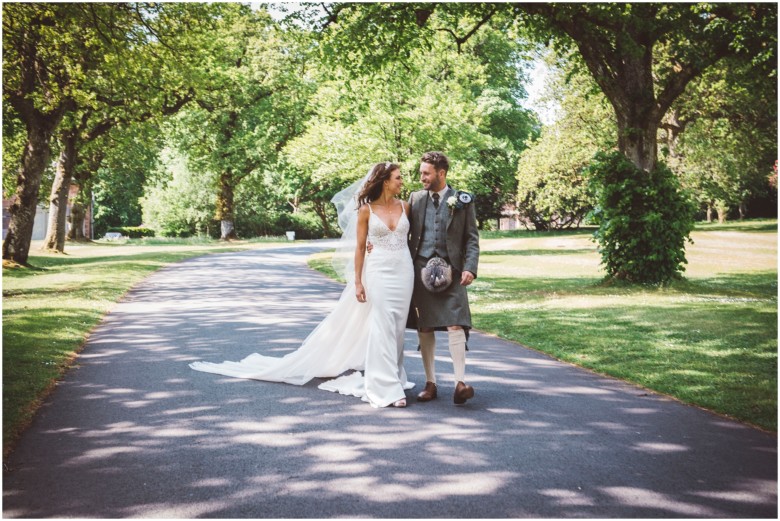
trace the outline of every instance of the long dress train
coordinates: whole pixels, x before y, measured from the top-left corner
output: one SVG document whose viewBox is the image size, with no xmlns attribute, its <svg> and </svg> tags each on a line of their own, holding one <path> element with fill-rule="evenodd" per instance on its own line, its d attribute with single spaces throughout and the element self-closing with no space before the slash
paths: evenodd
<svg viewBox="0 0 780 521">
<path fill-rule="evenodd" d="M 367 256 L 364 271 L 364 282 L 367 294 L 367 303 L 356 302 L 354 282 L 347 285 L 334 309 L 309 335 L 297 350 L 282 357 L 271 357 L 255 353 L 238 362 L 227 361 L 220 363 L 196 362 L 189 365 L 194 370 L 234 377 L 302 385 L 314 378 L 329 378 L 338 376 L 351 369 L 359 371 L 365 369 L 365 377 L 357 372 L 320 384 L 319 389 L 357 396 L 375 407 L 384 407 L 404 397 L 404 389 L 410 389 L 415 385 L 408 381 L 403 365 L 403 346 L 405 327 L 413 286 L 413 268 L 406 241 L 409 228 L 409 221 L 403 213 L 395 230 L 391 230 L 372 212 L 369 219 L 368 239 L 374 246 L 371 254 Z"/>
</svg>

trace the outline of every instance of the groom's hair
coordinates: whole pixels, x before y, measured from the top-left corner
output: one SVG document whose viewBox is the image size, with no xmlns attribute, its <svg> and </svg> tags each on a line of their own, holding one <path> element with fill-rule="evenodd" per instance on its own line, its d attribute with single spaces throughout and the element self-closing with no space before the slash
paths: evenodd
<svg viewBox="0 0 780 521">
<path fill-rule="evenodd" d="M 449 161 L 446 155 L 440 152 L 431 151 L 423 154 L 424 155 L 420 158 L 421 163 L 427 163 L 432 164 L 437 171 L 442 169 L 448 172 L 449 166 Z"/>
</svg>

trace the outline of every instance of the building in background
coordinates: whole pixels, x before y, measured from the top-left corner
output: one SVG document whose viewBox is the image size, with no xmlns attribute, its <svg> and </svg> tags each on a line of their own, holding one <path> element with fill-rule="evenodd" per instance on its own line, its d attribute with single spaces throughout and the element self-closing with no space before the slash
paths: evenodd
<svg viewBox="0 0 780 521">
<path fill-rule="evenodd" d="M 43 240 L 46 236 L 49 219 L 49 206 L 43 206 L 40 202 L 36 207 L 36 213 L 34 221 L 32 240 Z M 3 240 L 5 240 L 10 220 L 10 208 L 14 201 L 16 196 L 11 197 L 3 200 L 2 233 Z M 71 229 L 70 218 L 72 205 L 79 191 L 79 185 L 75 183 L 71 183 L 69 190 L 68 202 L 66 212 L 66 233 Z M 85 209 L 85 216 L 83 226 L 83 233 L 86 238 L 92 239 L 92 202 Z"/>
</svg>

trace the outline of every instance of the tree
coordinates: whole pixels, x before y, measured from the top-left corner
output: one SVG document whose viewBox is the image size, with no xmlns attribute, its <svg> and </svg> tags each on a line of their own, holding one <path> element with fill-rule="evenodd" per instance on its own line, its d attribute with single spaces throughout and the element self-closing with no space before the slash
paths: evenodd
<svg viewBox="0 0 780 521">
<path fill-rule="evenodd" d="M 70 216 L 68 217 L 69 227 L 66 238 L 71 241 L 84 241 L 91 240 L 95 233 L 94 226 L 91 226 L 91 234 L 88 238 L 84 232 L 84 226 L 87 214 L 87 208 L 92 208 L 94 217 L 94 207 L 91 203 L 92 195 L 92 173 L 98 169 L 102 160 L 102 151 L 96 149 L 93 154 L 85 154 L 81 156 L 79 161 L 76 166 L 76 171 L 74 175 L 75 182 L 78 184 L 79 189 L 72 203 Z M 94 220 L 93 218 L 91 224 L 94 225 Z"/>
<path fill-rule="evenodd" d="M 595 204 L 588 188 L 584 172 L 597 152 L 616 149 L 616 124 L 611 107 L 590 76 L 575 66 L 576 56 L 560 59 L 550 52 L 545 60 L 550 71 L 544 89 L 546 93 L 541 102 L 556 106 L 554 121 L 544 127 L 541 134 L 521 155 L 517 170 L 518 188 L 517 192 L 518 210 L 521 218 L 530 223 L 538 230 L 578 226 Z"/>
<path fill-rule="evenodd" d="M 479 204 L 475 207 L 479 229 L 484 229 L 491 221 L 495 221 L 495 229 L 499 228 L 501 218 L 504 214 L 506 207 L 514 202 L 517 189 L 517 179 L 515 175 L 518 154 L 501 148 L 479 150 L 478 168 L 474 170 L 465 183 L 465 187 L 477 196 Z"/>
<path fill-rule="evenodd" d="M 459 53 L 450 47 L 446 35 L 441 34 L 432 39 L 430 48 L 412 50 L 403 64 L 392 62 L 366 74 L 357 74 L 336 55 L 325 55 L 327 68 L 319 81 L 320 87 L 312 100 L 316 112 L 303 135 L 292 141 L 285 150 L 288 163 L 296 169 L 298 182 L 289 198 L 296 207 L 303 201 L 309 202 L 321 217 L 333 194 L 365 173 L 373 163 L 383 160 L 394 160 L 415 180 L 421 152 L 434 149 L 446 151 L 451 159 L 450 179 L 453 184 L 477 194 L 480 225 L 499 218 L 504 205 L 514 197 L 516 183 L 514 176 L 518 155 L 528 137 L 536 131 L 539 122 L 519 104 L 523 97 L 521 60 L 524 47 L 492 29 L 471 40 Z"/>
<path fill-rule="evenodd" d="M 210 235 L 210 229 L 214 214 L 214 202 L 213 193 L 204 186 L 205 177 L 203 173 L 190 169 L 187 158 L 174 148 L 164 148 L 160 154 L 158 166 L 151 172 L 142 196 L 143 218 L 144 222 L 165 236 Z"/>
<path fill-rule="evenodd" d="M 566 36 L 575 43 L 588 69 L 612 105 L 617 119 L 619 149 L 638 167 L 647 172 L 653 171 L 657 158 L 657 130 L 666 112 L 690 82 L 724 57 L 742 55 L 764 62 L 775 61 L 777 8 L 768 4 L 649 4 L 524 4 L 515 8 L 531 16 L 527 23 L 543 34 Z"/>
<path fill-rule="evenodd" d="M 407 61 L 414 47 L 429 47 L 435 33 L 448 33 L 459 50 L 485 26 L 504 28 L 520 25 L 528 36 L 543 42 L 553 41 L 559 51 L 576 46 L 586 67 L 611 104 L 617 121 L 619 149 L 636 168 L 636 175 L 653 176 L 657 166 L 657 132 L 663 116 L 689 83 L 726 56 L 742 56 L 764 67 L 776 67 L 776 47 L 777 7 L 770 4 L 664 4 L 649 3 L 629 4 L 564 4 L 538 3 L 470 4 L 438 3 L 434 4 L 339 4 L 328 6 L 321 23 L 327 45 L 337 49 L 343 61 L 353 61 L 358 68 L 373 68 L 391 61 Z M 666 234 L 639 233 L 648 241 L 669 241 Z M 686 226 L 671 226 L 669 233 L 685 233 Z M 675 239 L 670 242 L 683 248 L 685 241 Z"/>
<path fill-rule="evenodd" d="M 4 98 L 27 127 L 27 143 L 17 178 L 17 200 L 12 208 L 8 235 L 3 245 L 3 256 L 26 264 L 32 232 L 32 226 L 42 175 L 51 154 L 50 140 L 62 121 L 66 121 L 61 133 L 61 158 L 52 198 L 52 223 L 48 245 L 61 251 L 64 244 L 64 205 L 81 140 L 93 138 L 117 123 L 122 118 L 108 109 L 118 108 L 126 113 L 138 114 L 148 108 L 145 104 L 150 96 L 176 104 L 177 92 L 164 85 L 162 89 L 152 80 L 167 77 L 165 63 L 178 63 L 160 49 L 171 49 L 169 39 L 172 34 L 194 32 L 203 6 L 182 8 L 174 4 L 10 4 L 4 5 Z M 144 60 L 140 50 L 152 45 L 157 48 L 156 61 Z"/>
<path fill-rule="evenodd" d="M 748 201 L 767 196 L 770 189 L 766 177 L 777 155 L 777 87 L 775 70 L 763 71 L 749 62 L 732 58 L 723 61 L 708 71 L 690 86 L 689 92 L 678 100 L 664 121 L 664 150 L 670 165 L 683 180 L 684 185 L 693 190 L 697 198 L 706 209 L 709 221 L 713 210 L 718 210 L 718 218 L 722 223 L 729 208 L 737 208 L 741 219 L 747 214 Z"/>
<path fill-rule="evenodd" d="M 24 149 L 26 144 L 27 134 L 24 124 L 15 112 L 11 105 L 6 104 L 3 106 L 2 137 L 2 163 L 3 197 L 7 198 L 12 196 L 17 189 L 16 178 Z"/>
<path fill-rule="evenodd" d="M 61 149 L 50 199 L 49 225 L 43 249 L 64 252 L 66 204 L 75 166 L 82 148 L 116 127 L 130 125 L 175 113 L 193 98 L 194 84 L 188 70 L 194 69 L 199 62 L 196 49 L 189 49 L 188 45 L 195 36 L 207 32 L 211 18 L 220 11 L 204 6 L 181 7 L 175 4 L 144 6 L 89 4 L 86 8 L 95 20 L 108 20 L 104 46 L 90 48 L 95 56 L 82 58 L 97 63 L 90 66 L 91 73 L 80 82 L 80 89 L 90 95 L 75 100 L 60 129 L 60 141 Z M 82 175 L 89 175 L 83 169 Z"/>
<path fill-rule="evenodd" d="M 696 194 L 699 201 L 708 210 L 708 216 L 713 208 L 717 211 L 719 223 L 723 223 L 730 208 L 738 208 L 741 219 L 746 215 L 746 202 L 750 196 L 766 189 L 766 177 L 771 164 L 761 146 L 766 137 L 757 129 L 735 129 L 727 119 L 698 119 L 689 125 L 681 139 L 680 148 L 683 153 L 680 164 L 683 180 Z"/>
<path fill-rule="evenodd" d="M 86 145 L 79 156 L 75 175 L 81 186 L 80 194 L 92 193 L 94 197 L 94 236 L 102 236 L 112 228 L 124 226 L 138 226 L 142 224 L 143 216 L 140 202 L 147 179 L 152 179 L 159 168 L 161 150 L 166 146 L 160 130 L 166 126 L 155 121 L 126 126 L 115 127 L 101 138 Z"/>
<path fill-rule="evenodd" d="M 175 137 L 181 149 L 187 151 L 191 170 L 215 173 L 216 205 L 216 218 L 221 221 L 221 239 L 226 240 L 236 238 L 235 223 L 235 196 L 238 185 L 246 178 L 261 170 L 273 168 L 277 161 L 279 152 L 287 141 L 302 131 L 307 86 L 306 81 L 308 62 L 306 43 L 298 33 L 281 31 L 264 10 L 253 10 L 247 5 L 227 4 L 212 34 L 203 44 L 203 82 L 196 95 L 197 108 L 191 108 L 182 115 Z"/>
<path fill-rule="evenodd" d="M 83 31 L 88 25 L 82 18 L 80 10 L 73 4 L 34 4 L 12 3 L 3 5 L 3 98 L 26 128 L 26 139 L 16 177 L 15 200 L 10 209 L 10 219 L 7 235 L 3 243 L 3 258 L 22 264 L 27 263 L 39 190 L 43 173 L 49 162 L 51 152 L 50 139 L 73 101 L 68 92 L 74 77 L 84 73 L 78 58 L 85 50 L 84 43 L 95 37 L 94 33 L 77 36 L 76 31 Z"/>
<path fill-rule="evenodd" d="M 91 118 L 95 111 L 91 109 L 80 110 L 81 122 L 73 127 L 63 126 L 60 136 L 61 150 L 57 162 L 56 173 L 51 191 L 50 202 L 49 224 L 44 242 L 43 249 L 60 252 L 64 252 L 66 207 L 70 186 L 74 178 L 75 168 L 79 161 L 79 155 L 84 147 L 98 139 L 116 126 L 140 122 L 153 117 L 176 113 L 191 98 L 188 93 L 180 97 L 173 95 L 172 105 L 157 107 L 156 112 L 149 111 L 130 115 L 117 113 L 102 120 L 92 123 Z M 82 169 L 80 182 L 89 179 L 90 171 Z M 143 92 L 157 92 L 146 88 Z M 136 99 L 142 98 L 140 94 Z"/>
<path fill-rule="evenodd" d="M 684 91 L 688 83 L 725 56 L 741 55 L 763 64 L 774 64 L 776 53 L 777 8 L 770 4 L 669 4 L 651 3 L 629 4 L 608 3 L 594 4 L 525 3 L 490 4 L 345 4 L 330 5 L 320 23 L 328 44 L 347 61 L 353 61 L 356 67 L 373 67 L 389 61 L 406 60 L 416 46 L 428 47 L 435 33 L 448 33 L 459 50 L 484 27 L 490 25 L 505 30 L 518 22 L 537 41 L 554 41 L 560 51 L 575 45 L 587 68 L 612 105 L 617 119 L 619 148 L 637 167 L 649 173 L 654 167 L 657 156 L 657 129 L 668 108 Z M 665 49 L 662 56 L 653 51 L 661 46 Z"/>
</svg>

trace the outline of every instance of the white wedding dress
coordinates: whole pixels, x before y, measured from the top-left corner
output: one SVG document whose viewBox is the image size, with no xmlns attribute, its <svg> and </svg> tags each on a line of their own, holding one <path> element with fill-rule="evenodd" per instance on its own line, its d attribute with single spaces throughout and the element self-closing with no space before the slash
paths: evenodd
<svg viewBox="0 0 780 521">
<path fill-rule="evenodd" d="M 374 247 L 366 258 L 363 278 L 367 299 L 366 303 L 357 302 L 354 282 L 348 283 L 334 309 L 309 335 L 297 350 L 283 357 L 270 357 L 255 353 L 238 362 L 227 361 L 222 363 L 196 362 L 189 365 L 194 370 L 234 377 L 302 385 L 314 378 L 336 377 L 349 370 L 357 371 L 320 384 L 320 389 L 358 397 L 376 407 L 385 407 L 405 397 L 404 390 L 413 388 L 414 384 L 409 382 L 403 365 L 404 334 L 414 281 L 413 266 L 407 244 L 409 221 L 403 211 L 395 230 L 391 229 L 371 211 L 369 219 L 368 240 Z M 365 377 L 358 371 L 364 369 Z"/>
</svg>

